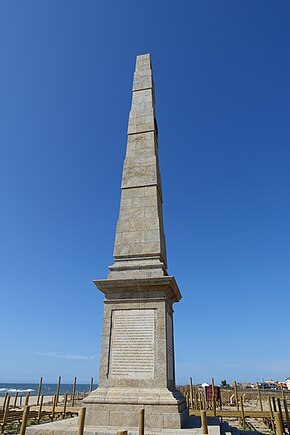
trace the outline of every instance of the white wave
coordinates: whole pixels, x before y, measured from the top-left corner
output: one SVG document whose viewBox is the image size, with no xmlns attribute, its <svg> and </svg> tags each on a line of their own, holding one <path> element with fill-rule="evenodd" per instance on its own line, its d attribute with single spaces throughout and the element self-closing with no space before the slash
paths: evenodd
<svg viewBox="0 0 290 435">
<path fill-rule="evenodd" d="M 28 392 L 36 391 L 33 389 L 27 388 L 29 389 L 21 389 L 15 390 L 21 393 Z"/>
<path fill-rule="evenodd" d="M 8 388 L 0 388 L 0 392 L 16 393 L 16 392 L 20 393 L 24 393 L 36 391 L 33 389 L 29 389 L 31 388 L 26 389 L 22 389 Z"/>
</svg>

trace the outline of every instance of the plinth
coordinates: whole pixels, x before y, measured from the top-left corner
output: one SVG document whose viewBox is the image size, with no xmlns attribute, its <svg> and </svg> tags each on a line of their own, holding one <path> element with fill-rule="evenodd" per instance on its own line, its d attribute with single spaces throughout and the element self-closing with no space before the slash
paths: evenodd
<svg viewBox="0 0 290 435">
<path fill-rule="evenodd" d="M 173 313 L 172 304 L 182 298 L 175 280 L 171 275 L 158 278 L 95 281 L 95 285 L 105 294 L 105 301 L 100 366 L 99 387 L 82 402 L 87 409 L 86 414 L 86 425 L 92 425 L 137 427 L 140 410 L 145 409 L 146 428 L 181 428 L 187 420 L 187 411 L 184 398 L 175 387 L 173 326 Z"/>
</svg>

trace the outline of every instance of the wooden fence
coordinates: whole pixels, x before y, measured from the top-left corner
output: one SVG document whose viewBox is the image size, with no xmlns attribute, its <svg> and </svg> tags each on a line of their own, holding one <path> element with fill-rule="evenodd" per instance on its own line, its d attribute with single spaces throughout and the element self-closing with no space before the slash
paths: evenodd
<svg viewBox="0 0 290 435">
<path fill-rule="evenodd" d="M 75 376 L 73 385 L 72 394 L 64 394 L 63 398 L 63 402 L 60 403 L 60 394 L 61 378 L 59 375 L 56 392 L 53 397 L 49 399 L 49 403 L 44 403 L 49 398 L 42 395 L 43 381 L 43 377 L 40 378 L 35 404 L 30 404 L 31 399 L 30 392 L 27 393 L 22 404 L 22 397 L 16 392 L 14 397 L 7 395 L 5 396 L 3 406 L 0 410 L 0 433 L 4 434 L 6 426 L 10 423 L 17 423 L 19 427 L 20 435 L 25 435 L 27 425 L 30 420 L 30 424 L 40 424 L 42 419 L 53 421 L 71 417 L 79 415 L 78 430 L 78 435 L 83 435 L 85 426 L 85 420 L 86 408 L 80 406 L 77 402 L 85 397 L 85 391 L 82 396 L 76 392 L 77 380 Z M 139 419 L 139 435 L 144 435 L 145 421 L 145 416 L 144 409 L 141 409 Z M 91 378 L 89 392 L 93 391 L 93 378 Z M 118 431 L 117 434 L 122 435 L 127 435 L 128 431 Z M 16 405 L 18 400 L 19 406 Z M 12 404 L 12 399 L 14 399 Z"/>
<path fill-rule="evenodd" d="M 206 396 L 204 387 L 193 387 L 192 378 L 190 378 L 189 386 L 179 388 L 181 392 L 185 395 L 187 407 L 191 416 L 200 416 L 203 422 L 206 417 L 235 418 L 241 422 L 242 427 L 246 428 L 253 425 L 247 423 L 246 419 L 262 419 L 263 423 L 274 432 L 279 433 L 281 425 L 284 434 L 290 435 L 290 423 L 287 399 L 285 392 L 282 387 L 275 397 L 272 391 L 266 397 L 264 390 L 262 395 L 259 384 L 256 385 L 256 389 L 247 394 L 252 398 L 256 398 L 259 409 L 254 410 L 245 407 L 245 401 L 250 401 L 245 390 L 239 391 L 235 380 L 232 389 L 225 389 L 221 391 L 220 399 L 217 401 L 216 386 L 212 378 L 210 401 Z"/>
<path fill-rule="evenodd" d="M 184 395 L 190 416 L 201 416 L 202 434 L 208 434 L 207 417 L 218 417 L 222 419 L 235 418 L 239 420 L 243 428 L 253 428 L 247 419 L 260 419 L 268 427 L 279 435 L 290 435 L 290 422 L 288 408 L 288 398 L 283 389 L 275 396 L 272 391 L 268 396 L 261 392 L 258 382 L 256 390 L 249 393 L 244 390 L 238 390 L 238 386 L 235 381 L 232 389 L 219 390 L 212 379 L 212 385 L 207 388 L 205 395 L 205 388 L 194 386 L 190 377 L 189 386 L 179 388 Z M 85 394 L 81 395 L 76 391 L 77 383 L 76 376 L 74 380 L 72 394 L 65 394 L 61 403 L 60 398 L 61 377 L 58 378 L 57 389 L 50 403 L 45 403 L 45 397 L 42 393 L 43 378 L 41 376 L 38 391 L 36 404 L 29 403 L 31 399 L 29 391 L 24 399 L 23 406 L 16 406 L 20 398 L 16 391 L 14 398 L 6 394 L 2 409 L 0 409 L 0 432 L 5 434 L 5 427 L 10 423 L 17 423 L 20 428 L 20 435 L 24 435 L 29 419 L 31 424 L 39 424 L 44 417 L 50 421 L 79 415 L 79 422 L 78 435 L 83 435 L 85 423 L 85 409 L 76 402 L 84 398 Z M 140 411 L 139 428 L 139 435 L 144 435 L 145 419 L 144 409 Z M 251 409 L 244 405 L 250 400 L 248 396 L 257 400 L 258 409 Z M 93 390 L 93 378 L 91 378 L 89 392 Z M 128 431 L 118 431 L 118 435 L 126 435 Z"/>
<path fill-rule="evenodd" d="M 60 402 L 60 396 L 61 378 L 59 375 L 58 379 L 56 393 L 51 399 L 49 395 L 45 397 L 42 393 L 43 383 L 43 377 L 40 378 L 38 389 L 37 397 L 35 397 L 35 404 L 31 403 L 31 398 L 29 390 L 25 397 L 20 396 L 18 392 L 16 391 L 14 396 L 10 396 L 7 392 L 4 398 L 2 409 L 0 409 L 0 433 L 5 433 L 5 428 L 11 423 L 16 423 L 20 428 L 21 435 L 25 434 L 24 424 L 25 422 L 25 429 L 29 419 L 31 424 L 39 424 L 44 417 L 47 420 L 54 421 L 55 419 L 68 418 L 77 415 L 82 408 L 76 403 L 86 397 L 86 391 L 81 394 L 77 391 L 77 380 L 76 376 L 73 383 L 72 394 L 63 394 L 63 402 Z M 93 391 L 93 378 L 91 378 L 90 383 L 89 392 Z"/>
</svg>

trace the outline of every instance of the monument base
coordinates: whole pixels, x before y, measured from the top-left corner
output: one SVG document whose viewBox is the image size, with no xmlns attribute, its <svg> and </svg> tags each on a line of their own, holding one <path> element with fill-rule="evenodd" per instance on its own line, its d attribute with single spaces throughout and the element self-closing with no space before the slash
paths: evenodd
<svg viewBox="0 0 290 435">
<path fill-rule="evenodd" d="M 144 408 L 145 412 L 146 428 L 162 428 L 179 429 L 186 425 L 188 417 L 188 412 L 183 395 L 177 390 L 171 391 L 167 389 L 147 388 L 115 388 L 99 388 L 93 392 L 83 400 L 83 404 L 86 408 L 86 425 L 114 426 L 117 427 L 123 426 L 132 427 L 138 427 L 140 410 Z"/>
</svg>

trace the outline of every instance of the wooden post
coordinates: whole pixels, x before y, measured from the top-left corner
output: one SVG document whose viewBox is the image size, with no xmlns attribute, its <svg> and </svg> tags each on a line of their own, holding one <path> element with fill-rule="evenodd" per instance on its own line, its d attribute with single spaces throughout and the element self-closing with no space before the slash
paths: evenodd
<svg viewBox="0 0 290 435">
<path fill-rule="evenodd" d="M 283 422 L 281 418 L 281 416 L 279 412 L 274 412 L 275 421 L 276 425 L 276 431 L 277 435 L 283 435 Z"/>
<path fill-rule="evenodd" d="M 187 391 L 185 396 L 186 402 L 186 407 L 189 408 L 189 394 Z"/>
<path fill-rule="evenodd" d="M 290 434 L 290 422 L 288 410 L 286 397 L 284 400 L 283 398 L 284 412 L 285 410 L 286 422 L 287 426 L 289 434 Z"/>
<path fill-rule="evenodd" d="M 216 406 L 215 393 L 214 378 L 212 378 L 212 401 L 213 409 L 214 417 L 216 417 Z"/>
<path fill-rule="evenodd" d="M 280 414 L 282 414 L 282 410 L 281 405 L 280 398 L 275 399 L 277 400 L 278 412 L 280 412 Z"/>
<path fill-rule="evenodd" d="M 86 409 L 87 408 L 83 407 L 80 409 L 79 416 L 79 422 L 78 435 L 83 435 L 84 431 L 85 419 Z"/>
<path fill-rule="evenodd" d="M 201 409 L 206 410 L 206 406 L 205 395 L 204 390 L 203 388 L 202 395 L 202 402 L 203 408 Z"/>
<path fill-rule="evenodd" d="M 10 398 L 9 394 L 6 399 L 4 413 L 2 423 L 1 429 L 1 433 L 5 433 L 4 432 L 5 427 L 8 414 L 9 410 Z"/>
<path fill-rule="evenodd" d="M 25 402 L 24 406 L 28 406 L 29 405 L 30 391 L 28 391 L 25 398 Z"/>
<path fill-rule="evenodd" d="M 192 381 L 192 377 L 190 377 L 190 404 L 192 410 L 193 408 L 193 390 Z"/>
<path fill-rule="evenodd" d="M 272 404 L 270 396 L 268 396 L 269 410 L 270 410 L 271 420 L 272 431 L 275 432 L 274 417 L 273 411 Z"/>
<path fill-rule="evenodd" d="M 203 410 L 202 395 L 202 393 L 199 393 L 199 398 L 200 406 L 200 410 Z"/>
<path fill-rule="evenodd" d="M 207 417 L 206 412 L 205 410 L 201 410 L 201 418 L 202 430 L 202 434 L 208 434 Z"/>
<path fill-rule="evenodd" d="M 139 435 L 144 435 L 145 421 L 145 410 L 144 408 L 140 410 L 139 419 Z"/>
<path fill-rule="evenodd" d="M 13 408 L 15 409 L 17 405 L 18 391 L 16 391 L 15 395 Z"/>
<path fill-rule="evenodd" d="M 64 405 L 62 418 L 64 419 L 65 417 L 67 404 L 68 394 L 66 393 L 64 397 Z"/>
<path fill-rule="evenodd" d="M 272 401 L 273 409 L 274 413 L 278 411 L 277 410 L 275 398 L 276 397 L 272 396 Z"/>
<path fill-rule="evenodd" d="M 55 394 L 53 398 L 53 402 L 52 409 L 51 419 L 52 421 L 54 420 L 55 412 L 56 403 L 57 395 Z"/>
<path fill-rule="evenodd" d="M 284 388 L 283 390 L 283 385 L 281 385 L 281 390 L 282 400 L 286 400 L 285 393 Z"/>
<path fill-rule="evenodd" d="M 93 390 L 93 377 L 91 377 L 90 384 L 90 392 L 94 391 Z"/>
<path fill-rule="evenodd" d="M 23 411 L 22 422 L 21 426 L 20 433 L 19 435 L 25 435 L 27 423 L 29 415 L 29 411 L 30 407 L 29 406 L 25 406 Z"/>
<path fill-rule="evenodd" d="M 241 410 L 241 416 L 243 428 L 245 427 L 245 417 L 244 410 L 243 401 L 243 397 L 241 394 L 240 398 Z"/>
<path fill-rule="evenodd" d="M 38 424 L 40 423 L 42 408 L 43 405 L 44 395 L 41 395 L 40 400 L 39 408 L 38 412 L 37 423 Z"/>
<path fill-rule="evenodd" d="M 40 377 L 39 385 L 38 390 L 37 405 L 38 407 L 39 403 L 41 394 L 42 387 L 43 377 Z"/>
<path fill-rule="evenodd" d="M 234 382 L 234 389 L 235 399 L 237 410 L 238 412 L 239 410 L 239 403 L 238 398 L 237 385 L 235 380 Z"/>
<path fill-rule="evenodd" d="M 72 400 L 72 405 L 74 408 L 75 401 L 76 385 L 77 379 L 78 378 L 74 377 L 73 391 Z"/>
<path fill-rule="evenodd" d="M 283 431 L 284 433 L 284 425 L 283 416 L 282 409 L 281 405 L 280 398 L 277 398 L 278 411 L 280 415 L 282 423 Z"/>
<path fill-rule="evenodd" d="M 263 413 L 263 405 L 261 395 L 260 387 L 258 382 L 257 382 L 258 397 L 259 399 L 260 405 L 260 409 Z"/>
<path fill-rule="evenodd" d="M 61 380 L 61 376 L 59 376 L 58 379 L 58 383 L 56 397 L 56 405 L 58 404 L 59 398 L 60 388 Z"/>
<path fill-rule="evenodd" d="M 5 411 L 5 408 L 8 395 L 8 393 L 7 391 L 4 398 L 3 407 L 3 411 Z"/>
</svg>

